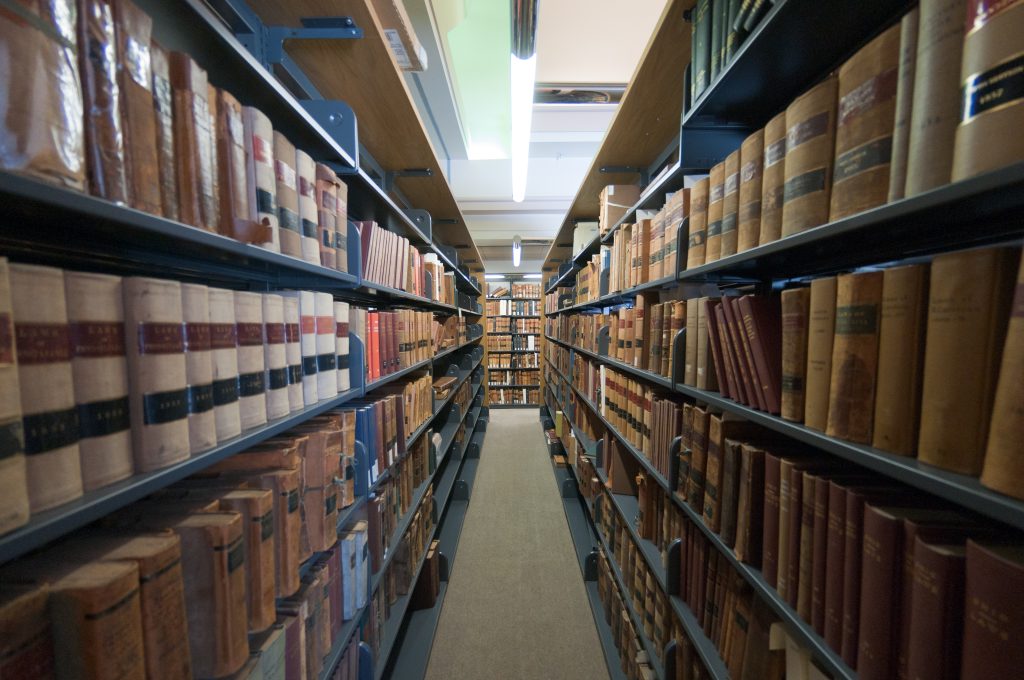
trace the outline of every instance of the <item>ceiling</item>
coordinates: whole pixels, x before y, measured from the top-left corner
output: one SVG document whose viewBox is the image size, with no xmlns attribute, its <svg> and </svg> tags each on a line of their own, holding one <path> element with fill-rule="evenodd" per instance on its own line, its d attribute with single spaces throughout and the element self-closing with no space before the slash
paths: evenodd
<svg viewBox="0 0 1024 680">
<path fill-rule="evenodd" d="M 481 3 L 509 7 L 510 0 L 404 0 L 407 11 L 428 56 L 428 71 L 405 75 L 454 195 L 489 272 L 540 272 L 549 241 L 555 235 L 601 142 L 615 109 L 615 104 L 535 104 L 532 121 L 529 172 L 525 200 L 519 204 L 511 201 L 511 161 L 505 158 L 470 161 L 464 134 L 465 87 L 459 93 L 450 66 L 459 62 L 449 59 L 440 27 L 453 26 L 452 7 L 479 8 Z M 627 84 L 665 6 L 665 0 L 633 0 L 625 12 L 619 0 L 538 0 L 537 83 L 548 86 Z M 511 266 L 511 242 L 516 234 L 523 240 L 523 261 L 518 271 Z M 507 79 L 496 78 L 489 84 L 476 79 L 477 87 L 506 87 Z"/>
</svg>

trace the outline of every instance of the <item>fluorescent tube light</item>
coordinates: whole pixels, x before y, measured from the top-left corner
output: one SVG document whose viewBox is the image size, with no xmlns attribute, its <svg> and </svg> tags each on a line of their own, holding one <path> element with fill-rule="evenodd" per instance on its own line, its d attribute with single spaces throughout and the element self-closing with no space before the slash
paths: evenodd
<svg viewBox="0 0 1024 680">
<path fill-rule="evenodd" d="M 512 197 L 515 202 L 522 202 L 525 196 L 529 159 L 530 139 L 536 67 L 536 53 L 523 60 L 513 54 L 511 58 L 511 119 Z"/>
<path fill-rule="evenodd" d="M 525 274 L 521 277 L 524 279 L 540 279 L 542 278 L 542 274 L 537 273 L 535 274 Z"/>
<path fill-rule="evenodd" d="M 497 274 L 485 274 L 485 280 L 503 280 L 507 278 L 505 275 Z"/>
<path fill-rule="evenodd" d="M 521 263 L 522 246 L 520 236 L 516 235 L 513 239 L 512 248 L 512 261 L 515 268 L 519 267 Z"/>
</svg>

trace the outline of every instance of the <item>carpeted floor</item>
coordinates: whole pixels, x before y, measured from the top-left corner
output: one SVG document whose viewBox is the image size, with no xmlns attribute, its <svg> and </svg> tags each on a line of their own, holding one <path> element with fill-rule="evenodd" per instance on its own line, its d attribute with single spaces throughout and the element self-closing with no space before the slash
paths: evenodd
<svg viewBox="0 0 1024 680">
<path fill-rule="evenodd" d="M 486 678 L 490 680 L 599 680 L 609 677 L 543 437 L 536 408 L 492 411 L 485 442 L 426 674 L 427 680 L 456 680 Z"/>
</svg>

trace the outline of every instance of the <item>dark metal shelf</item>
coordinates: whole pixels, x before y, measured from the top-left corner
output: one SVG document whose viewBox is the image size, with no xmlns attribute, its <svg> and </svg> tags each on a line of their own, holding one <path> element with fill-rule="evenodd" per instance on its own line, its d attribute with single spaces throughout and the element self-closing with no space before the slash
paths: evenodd
<svg viewBox="0 0 1024 680">
<path fill-rule="evenodd" d="M 570 344 L 556 339 L 550 336 L 544 335 L 547 339 L 569 349 L 599 361 L 620 370 L 664 388 L 669 389 L 675 388 L 672 380 L 661 375 L 642 369 L 637 368 L 613 358 L 588 350 Z"/>
<path fill-rule="evenodd" d="M 429 358 L 393 373 L 388 374 L 368 383 L 365 388 L 365 392 L 368 393 L 380 387 L 416 371 L 426 368 L 430 368 L 433 358 Z"/>
<path fill-rule="evenodd" d="M 666 288 L 676 284 L 677 276 L 673 274 L 611 294 L 600 297 L 594 300 L 581 303 L 549 312 L 545 316 L 552 316 L 585 309 L 595 309 L 614 306 L 630 302 L 638 293 Z"/>
</svg>

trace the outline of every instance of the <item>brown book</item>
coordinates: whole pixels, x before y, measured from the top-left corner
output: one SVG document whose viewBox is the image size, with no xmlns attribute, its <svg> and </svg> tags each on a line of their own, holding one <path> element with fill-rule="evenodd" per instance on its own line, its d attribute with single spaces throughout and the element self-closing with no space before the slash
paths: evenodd
<svg viewBox="0 0 1024 680">
<path fill-rule="evenodd" d="M 708 299 L 705 304 L 704 314 L 708 337 L 708 343 L 713 361 L 713 372 L 717 379 L 719 391 L 724 397 L 738 400 L 738 393 L 735 386 L 735 378 L 732 373 L 732 369 L 726 356 L 728 349 L 723 337 L 724 329 L 720 327 L 720 323 L 724 326 L 724 313 L 719 310 L 721 304 L 719 300 L 712 300 Z"/>
<path fill-rule="evenodd" d="M 1024 103 L 1019 96 L 1011 93 L 1015 89 L 1001 86 L 1006 80 L 1015 78 L 1019 64 L 1019 37 L 1024 29 L 1024 6 L 1015 2 L 984 6 L 968 5 L 968 19 L 964 36 L 960 84 L 956 91 L 964 93 L 959 124 L 956 131 L 953 156 L 952 180 L 956 181 L 1018 162 L 1024 157 L 1024 140 L 1013 133 L 1021 117 L 1021 108 Z"/>
<path fill-rule="evenodd" d="M 708 220 L 708 206 L 710 187 L 710 178 L 703 178 L 695 183 L 691 191 L 691 197 L 689 215 L 687 260 L 686 268 L 691 269 L 705 264 Z"/>
<path fill-rule="evenodd" d="M 286 333 L 284 321 L 284 297 L 271 293 L 263 293 L 262 298 L 262 309 L 264 332 L 263 341 L 266 389 L 266 408 L 268 421 L 283 417 L 290 412 L 288 385 L 286 346 Z"/>
<path fill-rule="evenodd" d="M 911 133 L 912 104 L 914 96 L 915 75 L 918 44 L 919 11 L 915 6 L 903 16 L 900 23 L 900 46 L 897 79 L 892 149 L 887 200 L 890 202 L 904 198 L 908 166 L 908 150 Z"/>
<path fill-rule="evenodd" d="M 715 322 L 714 327 L 718 334 L 721 355 L 725 368 L 725 372 L 729 385 L 729 397 L 743 404 L 751 403 L 752 397 L 747 394 L 745 384 L 740 369 L 728 322 L 724 303 L 720 302 L 715 309 Z"/>
<path fill-rule="evenodd" d="M 830 480 L 827 485 L 828 489 L 826 555 L 826 578 L 824 586 L 824 615 L 822 629 L 812 620 L 816 630 L 823 636 L 830 648 L 838 652 L 842 649 L 842 641 L 845 553 L 846 487 L 836 480 Z"/>
<path fill-rule="evenodd" d="M 736 254 L 738 245 L 738 236 L 740 189 L 740 150 L 738 149 L 727 156 L 724 165 L 722 219 L 721 258 Z"/>
<path fill-rule="evenodd" d="M 255 208 L 250 202 L 243 108 L 235 98 L 224 90 L 216 90 L 215 108 L 216 118 L 214 122 L 219 194 L 220 233 L 245 243 L 261 244 L 271 239 L 269 228 L 256 220 Z"/>
<path fill-rule="evenodd" d="M 216 288 L 208 288 L 208 297 L 210 328 L 211 363 L 213 372 L 213 402 L 217 441 L 222 442 L 239 435 L 241 431 L 238 384 L 238 344 L 233 291 Z"/>
<path fill-rule="evenodd" d="M 779 239 L 782 235 L 783 205 L 785 182 L 785 168 L 787 137 L 787 128 L 786 111 L 782 111 L 771 119 L 764 128 L 764 154 L 761 199 L 761 216 L 759 238 L 759 246 Z"/>
<path fill-rule="evenodd" d="M 746 138 L 740 149 L 737 252 L 742 252 L 757 246 L 760 238 L 762 210 L 762 184 L 765 149 L 765 129 L 760 129 Z"/>
<path fill-rule="evenodd" d="M 300 315 L 299 300 L 297 295 L 283 295 L 284 315 L 286 338 L 286 355 L 288 374 L 288 398 L 290 411 L 301 410 L 305 405 L 303 393 L 303 366 L 301 346 Z"/>
<path fill-rule="evenodd" d="M 753 600 L 753 611 L 747 632 L 747 645 L 743 656 L 741 680 L 781 680 L 787 677 L 785 664 L 786 656 L 783 650 L 774 648 L 769 643 L 771 637 L 770 632 L 777 619 L 765 601 L 756 596 Z"/>
<path fill-rule="evenodd" d="M 782 348 L 781 367 L 781 416 L 788 421 L 802 422 L 804 415 L 804 395 L 808 336 L 810 288 L 802 287 L 783 291 L 781 295 Z"/>
<path fill-rule="evenodd" d="M 318 236 L 318 225 L 319 221 L 316 194 L 316 165 L 312 158 L 299 148 L 295 153 L 295 167 L 297 175 L 298 209 L 298 214 L 301 238 L 301 248 L 302 260 L 318 265 L 322 264 L 320 257 L 320 242 Z"/>
<path fill-rule="evenodd" d="M 64 273 L 75 396 L 81 437 L 79 442 L 83 489 L 89 491 L 129 477 L 133 471 L 133 463 L 128 391 L 128 372 L 125 356 L 125 340 L 121 277 L 69 271 Z"/>
<path fill-rule="evenodd" d="M 0 659 L 0 675 L 17 680 L 51 680 L 55 677 L 52 629 L 47 608 L 49 593 L 48 587 L 44 585 L 17 585 L 5 582 L 0 589 Z"/>
<path fill-rule="evenodd" d="M 839 276 L 837 280 L 836 314 L 828 418 L 826 433 L 830 436 L 861 443 L 871 443 L 878 352 L 879 322 L 882 299 L 883 272 L 874 271 Z"/>
<path fill-rule="evenodd" d="M 810 289 L 807 362 L 804 422 L 807 427 L 821 431 L 825 430 L 827 422 L 834 338 L 837 279 L 833 277 L 812 280 Z"/>
<path fill-rule="evenodd" d="M 786 110 L 787 134 L 781 236 L 786 237 L 826 223 L 829 218 L 829 198 L 832 181 L 833 151 L 836 123 L 837 77 L 833 74 L 794 101 Z"/>
<path fill-rule="evenodd" d="M 891 164 L 899 62 L 901 26 L 896 23 L 863 47 L 838 70 L 838 111 L 835 144 L 835 160 L 829 219 L 833 221 L 885 203 L 888 199 L 889 173 Z"/>
<path fill-rule="evenodd" d="M 155 148 L 158 171 L 161 206 L 160 214 L 169 219 L 180 220 L 177 180 L 177 167 L 175 161 L 175 148 L 173 114 L 173 97 L 170 79 L 168 52 L 154 42 L 149 46 L 152 75 L 152 101 L 155 117 Z"/>
<path fill-rule="evenodd" d="M 765 455 L 762 449 L 751 444 L 743 443 L 740 448 L 741 458 L 739 495 L 738 499 L 735 550 L 738 559 L 759 568 L 762 561 L 762 547 L 764 538 L 765 492 Z"/>
<path fill-rule="evenodd" d="M 701 504 L 694 508 L 702 510 L 704 523 L 716 533 L 721 532 L 721 511 L 725 489 L 725 459 L 728 454 L 727 440 L 746 437 L 755 433 L 759 426 L 732 414 L 710 415 L 705 473 L 704 495 Z"/>
<path fill-rule="evenodd" d="M 157 148 L 154 142 L 157 138 L 157 127 L 152 88 L 153 84 L 150 49 L 152 26 L 152 18 L 132 2 L 116 1 L 113 6 L 117 47 L 116 54 L 120 62 L 117 69 L 117 82 L 120 93 L 120 113 L 123 127 L 126 174 L 132 207 L 156 215 L 162 215 L 162 205 Z"/>
<path fill-rule="evenodd" d="M 779 568 L 780 533 L 781 521 L 780 517 L 781 503 L 781 484 L 782 472 L 781 465 L 782 461 L 779 457 L 767 451 L 764 455 L 764 501 L 762 551 L 762 573 L 767 583 L 778 590 L 780 585 Z"/>
<path fill-rule="evenodd" d="M 933 260 L 929 300 L 918 455 L 922 462 L 970 475 L 980 475 L 1003 342 L 1012 301 L 1014 276 L 1020 251 L 1015 248 L 987 248 L 939 255 Z"/>
<path fill-rule="evenodd" d="M 121 115 L 122 97 L 117 78 L 119 67 L 117 43 L 112 6 L 108 0 L 82 0 L 77 16 L 78 43 L 81 47 L 78 53 L 84 113 L 85 149 L 86 167 L 90 193 L 112 201 L 128 203 L 130 199 L 125 143 Z"/>
<path fill-rule="evenodd" d="M 187 224 L 213 231 L 219 228 L 219 211 L 218 198 L 214 191 L 214 161 L 208 93 L 207 73 L 186 54 L 181 52 L 171 52 L 169 56 L 170 76 L 173 96 L 175 155 L 179 201 L 179 219 Z"/>
<path fill-rule="evenodd" d="M 922 264 L 896 267 L 884 270 L 878 353 L 877 381 L 872 446 L 901 455 L 915 454 L 920 401 L 921 373 L 924 345 L 924 329 L 928 279 L 928 265 Z"/>
<path fill-rule="evenodd" d="M 722 248 L 722 229 L 724 205 L 724 199 L 725 163 L 721 162 L 713 166 L 710 171 L 709 180 L 707 220 L 707 240 L 705 250 L 705 262 L 712 262 L 720 259 Z"/>
<path fill-rule="evenodd" d="M 686 326 L 687 304 L 684 300 L 672 303 L 671 323 L 668 325 L 667 332 L 663 332 L 662 345 L 663 367 L 663 375 L 674 379 L 677 374 L 676 362 L 683 357 L 677 357 L 673 349 L 675 339 L 681 329 Z M 663 323 L 663 329 L 667 326 Z"/>
<path fill-rule="evenodd" d="M 648 294 L 640 293 L 635 297 L 634 316 L 634 338 L 633 342 L 634 348 L 633 365 L 638 368 L 648 370 L 650 325 L 650 301 L 652 297 Z"/>
<path fill-rule="evenodd" d="M 7 258 L 0 257 L 0 441 L 4 441 L 3 452 L 0 456 L 0 534 L 6 533 L 26 523 L 29 517 L 29 501 L 18 369 L 14 343 L 15 337 L 9 270 Z"/>
<path fill-rule="evenodd" d="M 9 267 L 10 293 L 19 388 L 30 509 L 33 514 L 55 507 L 81 496 L 83 491 L 79 442 L 78 412 L 75 406 L 68 320 L 63 272 L 58 269 L 12 263 Z"/>
<path fill-rule="evenodd" d="M 714 392 L 719 390 L 719 377 L 715 369 L 711 347 L 707 310 L 707 303 L 713 300 L 707 297 L 696 300 L 697 315 L 696 336 L 697 345 L 696 354 L 696 388 Z"/>
<path fill-rule="evenodd" d="M 694 407 L 693 413 L 692 453 L 686 476 L 687 482 L 684 498 L 689 506 L 696 512 L 700 513 L 703 506 L 710 426 L 710 414 L 708 410 L 698 407 Z"/>
<path fill-rule="evenodd" d="M 266 423 L 267 419 L 267 402 L 265 394 L 265 366 L 264 329 L 262 307 L 262 296 L 258 293 L 236 291 L 234 295 L 235 303 L 235 314 L 238 342 L 239 396 L 241 430 L 245 431 Z"/>
<path fill-rule="evenodd" d="M 336 254 L 336 266 L 341 271 L 348 271 L 348 206 L 348 186 L 343 182 L 339 181 L 337 188 L 337 224 L 334 242 Z M 439 282 L 435 281 L 433 285 L 440 286 Z"/>
<path fill-rule="evenodd" d="M 193 454 L 212 448 L 218 441 L 214 409 L 212 347 L 210 328 L 209 289 L 203 285 L 183 283 L 181 287 L 184 325 L 187 390 L 188 418 L 190 449 Z"/>
<path fill-rule="evenodd" d="M 1022 634 L 1019 614 L 1023 608 L 1021 578 L 1024 573 L 1024 551 L 1017 545 L 1000 545 L 968 540 L 966 550 L 965 610 L 963 644 L 963 663 L 960 677 L 966 680 L 979 680 L 986 678 L 1016 677 L 1024 660 L 1019 642 Z"/>
<path fill-rule="evenodd" d="M 743 389 L 750 400 L 749 406 L 763 410 L 767 408 L 753 362 L 753 356 L 750 350 L 748 338 L 737 302 L 737 298 L 730 296 L 725 296 L 721 299 L 734 355 L 738 364 L 740 376 L 743 383 Z"/>
<path fill-rule="evenodd" d="M 242 110 L 246 157 L 246 178 L 250 217 L 266 228 L 266 240 L 261 246 L 275 252 L 281 252 L 281 242 L 275 169 L 274 132 L 269 118 L 256 108 L 244 106 Z"/>
<path fill-rule="evenodd" d="M 301 224 L 299 215 L 298 186 L 297 172 L 295 167 L 296 151 L 294 145 L 281 133 L 275 130 L 273 134 L 273 152 L 276 186 L 275 190 L 280 231 L 281 252 L 298 258 L 302 258 Z"/>
<path fill-rule="evenodd" d="M 750 352 L 755 375 L 763 398 L 764 410 L 777 415 L 781 407 L 781 360 L 782 352 L 781 309 L 779 297 L 774 295 L 759 296 L 746 295 L 739 298 L 737 302 Z"/>
<path fill-rule="evenodd" d="M 335 234 L 341 230 L 338 214 L 338 188 L 341 183 L 332 169 L 321 163 L 316 163 L 315 168 L 315 201 L 318 213 L 317 224 L 319 255 L 321 264 L 325 267 L 347 271 L 347 260 L 339 263 L 335 246 Z"/>
<path fill-rule="evenodd" d="M 797 598 L 798 572 L 800 556 L 800 528 L 803 492 L 803 472 L 806 462 L 784 456 L 780 459 L 779 492 L 778 549 L 778 573 L 776 583 L 776 589 L 779 595 L 796 608 Z"/>
<path fill-rule="evenodd" d="M 1024 260 L 1018 274 L 1010 318 L 1003 347 L 1000 369 L 981 479 L 981 484 L 1018 498 L 1024 498 L 1024 463 L 1019 455 L 1019 446 L 1024 434 L 1024 412 L 1020 407 L 1024 402 L 1024 384 L 1019 378 L 1024 372 Z"/>
<path fill-rule="evenodd" d="M 906 677 L 912 680 L 955 680 L 960 677 L 964 616 L 965 545 L 962 541 L 951 543 L 925 541 L 919 536 L 912 547 L 914 552 L 911 601 L 909 620 L 910 627 Z"/>
<path fill-rule="evenodd" d="M 685 384 L 696 388 L 698 379 L 698 332 L 699 310 L 705 297 L 692 304 L 688 304 L 686 309 L 685 366 Z"/>
</svg>

